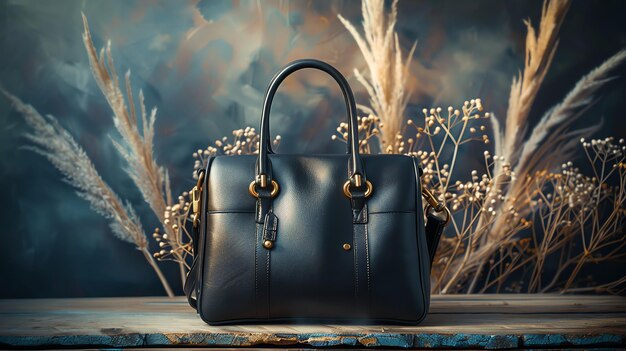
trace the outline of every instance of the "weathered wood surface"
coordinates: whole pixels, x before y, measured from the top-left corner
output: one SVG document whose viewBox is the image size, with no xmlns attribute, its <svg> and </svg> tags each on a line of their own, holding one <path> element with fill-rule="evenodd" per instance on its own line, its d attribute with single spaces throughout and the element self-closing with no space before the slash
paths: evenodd
<svg viewBox="0 0 626 351">
<path fill-rule="evenodd" d="M 246 325 L 211 327 L 201 321 L 183 298 L 170 299 L 153 297 L 133 298 L 0 300 L 0 348 L 69 347 L 164 347 L 177 346 L 200 347 L 232 347 L 277 345 L 297 347 L 336 346 L 427 348 L 474 348 L 609 347 L 626 347 L 626 298 L 607 296 L 519 295 L 456 295 L 458 296 L 433 296 L 430 315 L 420 326 L 351 326 L 329 325 Z"/>
</svg>

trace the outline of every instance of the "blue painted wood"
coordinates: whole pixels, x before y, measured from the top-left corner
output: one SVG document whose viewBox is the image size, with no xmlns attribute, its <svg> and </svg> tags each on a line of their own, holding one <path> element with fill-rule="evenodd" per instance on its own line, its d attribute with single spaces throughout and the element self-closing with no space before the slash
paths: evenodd
<svg viewBox="0 0 626 351">
<path fill-rule="evenodd" d="M 269 345 L 277 346 L 343 348 L 348 347 L 429 348 L 462 349 L 565 348 L 626 347 L 626 299 L 606 297 L 566 297 L 544 296 L 535 301 L 527 297 L 498 295 L 491 298 L 483 296 L 434 297 L 430 315 L 422 325 L 415 327 L 387 326 L 259 325 L 210 327 L 204 324 L 185 303 L 184 299 L 148 298 L 24 300 L 0 301 L 0 348 L 41 348 L 96 347 L 122 348 L 135 347 L 251 347 Z"/>
<path fill-rule="evenodd" d="M 174 334 L 160 333 L 156 334 L 134 334 L 110 336 L 104 335 L 35 336 L 0 336 L 0 347 L 74 347 L 78 346 L 97 347 L 167 347 L 171 346 L 246 347 L 264 345 L 329 347 L 349 346 L 415 348 L 479 349 L 494 349 L 562 347 L 626 347 L 626 341 L 623 336 L 612 334 L 586 335 L 561 335 L 557 334 L 543 335 L 501 335 L 457 334 L 397 334 L 379 333 L 344 335 L 338 334 L 285 334 L 269 336 L 265 335 L 249 334 L 238 335 L 215 333 L 178 335 Z"/>
</svg>

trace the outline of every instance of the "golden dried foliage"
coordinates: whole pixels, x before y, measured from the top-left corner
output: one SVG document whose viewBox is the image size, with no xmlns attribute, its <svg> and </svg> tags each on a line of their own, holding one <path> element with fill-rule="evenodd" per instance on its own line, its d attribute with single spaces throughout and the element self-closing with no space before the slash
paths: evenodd
<svg viewBox="0 0 626 351">
<path fill-rule="evenodd" d="M 364 76 L 358 69 L 354 70 L 356 78 L 366 89 L 370 97 L 370 108 L 359 104 L 360 109 L 380 119 L 381 136 L 378 138 L 380 150 L 386 153 L 398 152 L 394 148 L 396 135 L 402 127 L 403 121 L 396 116 L 404 116 L 409 97 L 409 93 L 405 90 L 409 73 L 409 66 L 417 43 L 414 43 L 407 57 L 403 59 L 398 37 L 394 30 L 397 16 L 397 0 L 393 1 L 390 14 L 386 16 L 384 8 L 384 0 L 363 0 L 362 4 L 363 24 L 363 36 L 357 30 L 350 22 L 340 15 L 337 16 L 355 40 L 366 62 L 369 72 L 369 77 Z"/>
<path fill-rule="evenodd" d="M 558 32 L 563 21 L 570 4 L 570 0 L 553 0 L 544 2 L 541 19 L 537 32 L 529 20 L 525 21 L 527 29 L 524 69 L 518 76 L 513 78 L 509 100 L 504 136 L 503 155 L 508 162 L 515 164 L 524 138 L 524 133 L 519 131 L 525 131 L 531 108 L 552 62 L 558 43 Z"/>
<path fill-rule="evenodd" d="M 122 91 L 111 52 L 111 43 L 108 41 L 106 48 L 102 48 L 98 54 L 92 39 L 86 17 L 83 15 L 84 30 L 83 39 L 92 73 L 98 86 L 106 99 L 113 113 L 112 118 L 115 126 L 121 137 L 119 140 L 111 139 L 116 149 L 127 162 L 126 172 L 133 181 L 171 239 L 172 253 L 179 263 L 180 277 L 183 284 L 186 277 L 186 268 L 185 264 L 187 249 L 177 245 L 185 241 L 183 229 L 175 229 L 166 223 L 167 204 L 172 202 L 168 173 L 164 167 L 158 165 L 155 159 L 153 150 L 154 128 L 157 109 L 153 108 L 148 116 L 145 106 L 143 92 L 139 91 L 139 102 L 140 112 L 137 114 L 130 78 L 130 70 L 125 75 L 124 83 L 126 94 Z"/>
<path fill-rule="evenodd" d="M 599 88 L 609 81 L 611 72 L 626 59 L 626 53 L 622 50 L 583 77 L 562 102 L 548 111 L 532 131 L 526 135 L 531 108 L 554 57 L 558 41 L 558 31 L 569 6 L 570 1 L 545 1 L 538 31 L 526 20 L 527 33 L 524 69 L 513 81 L 504 131 L 496 117 L 482 111 L 481 99 L 467 100 L 459 110 L 449 107 L 446 115 L 441 108 L 424 109 L 424 122 L 419 124 L 410 119 L 404 124 L 404 115 L 390 115 L 396 122 L 395 136 L 385 143 L 388 151 L 412 155 L 420 159 L 425 172 L 423 181 L 454 213 L 433 265 L 433 291 L 441 293 L 501 291 L 525 291 L 529 292 L 598 290 L 616 293 L 624 290 L 625 277 L 608 283 L 588 282 L 585 287 L 575 287 L 585 265 L 622 259 L 626 243 L 624 198 L 626 194 L 624 163 L 625 146 L 622 138 L 617 142 L 610 138 L 582 143 L 594 175 L 586 176 L 567 161 L 560 170 L 562 161 L 573 157 L 580 138 L 597 131 L 598 125 L 572 130 L 573 123 L 592 106 Z M 360 148 L 363 153 L 376 152 L 371 146 L 390 136 L 383 133 L 380 126 L 390 124 L 377 116 L 374 107 L 370 116 L 359 118 Z M 461 146 L 472 141 L 493 145 L 493 151 L 485 150 L 483 154 L 484 171 L 456 169 L 466 174 L 454 174 Z M 334 140 L 347 141 L 347 124 L 339 124 Z M 363 1 L 363 18 L 371 18 L 371 1 Z M 558 268 L 554 278 L 545 275 L 546 262 Z M 364 56 L 370 55 L 364 41 L 353 34 Z M 371 101 L 377 98 L 376 91 L 368 89 Z M 486 119 L 490 120 L 491 132 L 487 132 Z M 378 26 L 382 26 L 382 15 L 378 15 Z M 395 19 L 395 7 L 389 17 Z"/>
</svg>

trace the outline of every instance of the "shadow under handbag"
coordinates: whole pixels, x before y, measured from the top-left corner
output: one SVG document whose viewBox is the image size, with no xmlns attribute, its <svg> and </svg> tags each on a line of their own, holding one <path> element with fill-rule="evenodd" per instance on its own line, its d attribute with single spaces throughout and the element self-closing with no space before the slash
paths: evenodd
<svg viewBox="0 0 626 351">
<path fill-rule="evenodd" d="M 421 169 L 417 158 L 404 155 L 360 155 L 356 107 L 353 94 L 345 78 L 329 64 L 315 60 L 298 60 L 287 65 L 272 79 L 266 92 L 261 119 L 259 155 L 218 156 L 209 158 L 207 168 L 199 172 L 198 184 L 192 191 L 194 227 L 194 259 L 184 289 L 190 303 L 206 323 L 217 324 L 295 322 L 308 323 L 376 323 L 417 324 L 427 315 L 430 298 L 430 265 L 443 228 L 450 214 L 420 183 Z M 347 105 L 348 121 L 348 153 L 335 155 L 293 155 L 272 153 L 269 132 L 270 105 L 280 84 L 289 74 L 304 68 L 319 69 L 329 74 L 339 85 Z M 421 196 L 423 192 L 432 209 L 425 224 Z M 446 219 L 436 212 L 446 213 Z"/>
</svg>

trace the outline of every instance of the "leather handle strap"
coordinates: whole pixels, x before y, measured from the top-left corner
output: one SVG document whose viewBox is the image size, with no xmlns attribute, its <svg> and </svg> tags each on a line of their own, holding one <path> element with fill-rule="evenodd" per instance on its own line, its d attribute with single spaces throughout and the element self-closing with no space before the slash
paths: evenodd
<svg viewBox="0 0 626 351">
<path fill-rule="evenodd" d="M 287 76 L 299 70 L 307 68 L 317 69 L 327 73 L 338 83 L 343 94 L 347 109 L 348 119 L 348 151 L 351 155 L 349 175 L 351 177 L 356 174 L 364 175 L 359 153 L 358 127 L 357 118 L 356 105 L 353 93 L 346 79 L 337 69 L 326 63 L 318 60 L 311 59 L 295 60 L 288 64 L 279 71 L 272 79 L 265 94 L 261 119 L 260 151 L 257 170 L 258 175 L 263 174 L 271 177 L 268 164 L 269 162 L 267 154 L 272 153 L 269 132 L 269 118 L 272 102 L 277 89 Z"/>
</svg>

